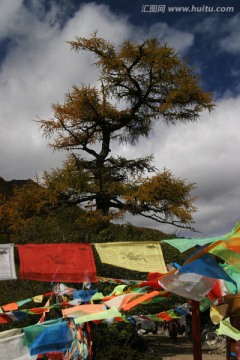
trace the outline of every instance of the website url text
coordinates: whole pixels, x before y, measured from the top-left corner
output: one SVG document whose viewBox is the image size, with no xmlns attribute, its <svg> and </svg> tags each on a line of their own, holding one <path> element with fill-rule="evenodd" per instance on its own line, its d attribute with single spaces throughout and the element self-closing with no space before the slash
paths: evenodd
<svg viewBox="0 0 240 360">
<path fill-rule="evenodd" d="M 219 6 L 217 7 L 204 5 L 200 6 L 196 6 L 194 5 L 187 7 L 182 6 L 180 7 L 176 6 L 156 5 L 142 5 L 142 7 L 141 12 L 148 13 L 163 13 L 167 12 L 172 13 L 176 12 L 181 13 L 185 13 L 189 12 L 192 13 L 202 13 L 206 12 L 207 13 L 219 13 L 234 12 L 234 7 L 226 6 Z"/>
</svg>

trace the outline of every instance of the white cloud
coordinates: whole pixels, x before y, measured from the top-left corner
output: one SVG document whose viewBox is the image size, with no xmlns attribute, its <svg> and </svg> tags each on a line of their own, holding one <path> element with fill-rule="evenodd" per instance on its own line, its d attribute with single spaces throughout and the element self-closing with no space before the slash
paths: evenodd
<svg viewBox="0 0 240 360">
<path fill-rule="evenodd" d="M 176 51 L 180 51 L 182 54 L 186 50 L 192 45 L 193 45 L 194 39 L 194 35 L 188 32 L 175 29 L 167 24 L 165 23 L 160 23 L 160 22 L 152 25 L 149 29 L 148 36 L 160 38 L 158 39 L 162 42 L 161 43 L 167 42 L 169 46 L 173 47 Z"/>
<path fill-rule="evenodd" d="M 227 35 L 219 41 L 221 49 L 231 53 L 236 54 L 240 52 L 240 43 L 239 39 L 240 29 L 240 15 L 239 13 L 229 19 L 222 24 L 222 29 L 225 34 Z"/>
<path fill-rule="evenodd" d="M 193 31 L 195 33 L 206 33 L 210 35 L 214 32 L 215 32 L 216 26 L 217 28 L 219 26 L 220 18 L 219 16 L 210 15 L 212 16 L 207 17 L 202 21 L 198 23 L 194 26 Z"/>
<path fill-rule="evenodd" d="M 0 0 L 0 9 L 1 7 L 0 16 L 0 39 L 5 37 L 6 36 L 11 36 L 11 34 L 16 32 L 16 27 L 18 26 L 19 14 L 20 10 L 21 12 L 23 0 L 14 0 L 10 1 L 6 0 Z"/>
<path fill-rule="evenodd" d="M 238 135 L 240 131 L 239 115 L 240 109 L 240 96 L 235 98 L 228 98 L 220 100 L 216 103 L 216 108 L 211 114 L 203 113 L 199 121 L 195 123 L 182 124 L 171 127 L 167 127 L 162 123 L 157 123 L 151 140 L 144 140 L 136 147 L 129 148 L 129 153 L 132 158 L 139 156 L 143 148 L 145 151 L 145 155 L 154 154 L 156 166 L 161 170 L 165 168 L 171 170 L 175 176 L 196 184 L 196 189 L 193 195 L 197 196 L 196 203 L 198 210 L 194 217 L 195 223 L 195 228 L 200 231 L 205 235 L 210 234 L 220 235 L 227 227 L 229 231 L 235 225 L 235 221 L 240 217 L 240 204 L 238 200 L 240 191 L 240 183 L 239 185 L 240 171 L 239 166 L 240 144 L 238 140 Z M 185 236 L 189 236 L 189 231 L 181 231 Z M 155 226 L 151 221 L 148 226 Z"/>
<path fill-rule="evenodd" d="M 4 26 L 0 27 L 0 38 L 9 37 L 14 40 L 14 45 L 9 48 L 1 68 L 0 85 L 1 91 L 0 95 L 1 143 L 0 147 L 4 156 L 0 157 L 1 175 L 4 179 L 32 177 L 42 169 L 44 164 L 46 169 L 59 163 L 62 155 L 53 154 L 46 146 L 46 141 L 42 138 L 37 126 L 32 120 L 38 116 L 42 118 L 51 116 L 51 104 L 64 99 L 64 94 L 71 89 L 73 84 L 87 83 L 95 83 L 97 76 L 97 71 L 91 64 L 93 60 L 90 54 L 78 54 L 72 51 L 66 41 L 74 40 L 76 36 L 88 36 L 98 29 L 98 35 L 117 43 L 137 33 L 128 22 L 127 18 L 114 15 L 107 6 L 103 5 L 98 6 L 93 3 L 82 6 L 76 14 L 61 28 L 56 20 L 59 16 L 60 8 L 52 7 L 50 14 L 43 16 L 43 8 L 38 1 L 31 1 L 31 9 L 24 7 L 23 2 L 17 1 L 2 1 L 4 18 Z M 165 33 L 171 29 L 165 27 Z M 174 29 L 170 34 L 174 35 Z"/>
<path fill-rule="evenodd" d="M 232 54 L 236 54 L 239 53 L 240 49 L 239 35 L 240 31 L 240 14 L 238 13 L 225 18 L 222 14 L 214 16 L 214 15 L 210 16 L 206 18 L 200 23 L 196 24 L 193 30 L 194 33 L 198 33 L 205 34 L 208 39 L 212 39 L 211 43 L 211 47 L 209 50 L 209 52 L 215 49 L 215 52 L 223 51 L 228 52 Z"/>
<path fill-rule="evenodd" d="M 64 156 L 53 152 L 47 148 L 47 141 L 43 139 L 37 125 L 32 120 L 39 116 L 43 118 L 51 116 L 51 104 L 58 101 L 62 101 L 66 92 L 70 90 L 73 84 L 88 83 L 94 82 L 97 77 L 96 68 L 88 66 L 92 61 L 87 54 L 77 54 L 71 50 L 66 41 L 74 40 L 75 36 L 88 36 L 99 28 L 99 36 L 108 37 L 112 40 L 120 41 L 127 33 L 127 24 L 121 19 L 111 14 L 106 6 L 85 5 L 62 29 L 61 29 L 46 18 L 44 22 L 37 19 L 35 12 L 31 12 L 22 6 L 15 7 L 11 12 L 9 9 L 9 23 L 16 19 L 21 19 L 16 27 L 12 27 L 9 33 L 15 40 L 14 47 L 11 47 L 2 65 L 0 77 L 0 101 L 1 105 L 0 110 L 1 136 L 0 149 L 2 154 L 0 158 L 1 176 L 8 180 L 14 178 L 33 178 L 40 171 L 56 166 Z M 3 31 L 0 36 L 7 36 Z"/>
</svg>

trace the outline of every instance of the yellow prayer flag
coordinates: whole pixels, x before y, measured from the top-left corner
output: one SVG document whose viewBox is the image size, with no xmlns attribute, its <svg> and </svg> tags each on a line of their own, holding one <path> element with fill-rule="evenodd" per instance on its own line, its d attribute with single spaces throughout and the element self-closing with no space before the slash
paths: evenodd
<svg viewBox="0 0 240 360">
<path fill-rule="evenodd" d="M 36 303 L 41 303 L 43 300 L 43 295 L 36 295 L 38 296 L 35 296 L 31 299 Z"/>
<path fill-rule="evenodd" d="M 102 262 L 107 264 L 132 270 L 142 272 L 154 272 L 167 273 L 166 265 L 164 260 L 160 242 L 138 241 L 140 242 L 125 242 L 103 243 L 93 243 L 99 255 Z"/>
<path fill-rule="evenodd" d="M 210 311 L 210 317 L 213 324 L 219 324 L 221 320 L 225 317 L 228 306 L 227 304 L 223 304 L 218 306 L 212 305 L 211 304 Z"/>
</svg>

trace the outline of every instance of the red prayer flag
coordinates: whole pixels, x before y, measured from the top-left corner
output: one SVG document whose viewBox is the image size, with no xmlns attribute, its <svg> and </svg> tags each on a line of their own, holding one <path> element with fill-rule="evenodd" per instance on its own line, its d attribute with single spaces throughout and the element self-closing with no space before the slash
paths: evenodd
<svg viewBox="0 0 240 360">
<path fill-rule="evenodd" d="M 210 299 L 213 302 L 217 301 L 215 300 L 222 301 L 224 296 L 227 295 L 228 292 L 224 281 L 219 279 L 215 282 L 215 283 L 213 287 L 206 295 L 206 297 Z"/>
<path fill-rule="evenodd" d="M 4 314 L 0 314 L 0 324 L 3 324 L 8 323 L 12 321 L 11 317 L 7 316 L 9 315 Z"/>
<path fill-rule="evenodd" d="M 53 353 L 48 353 L 46 354 L 49 359 L 50 360 L 63 360 L 63 355 L 62 353 L 52 352 Z"/>
<path fill-rule="evenodd" d="M 164 290 L 164 289 L 159 283 L 156 279 L 155 281 L 146 281 L 142 282 L 139 286 L 140 288 L 149 286 L 153 288 L 154 289 L 160 290 Z"/>
<path fill-rule="evenodd" d="M 162 319 L 168 322 L 172 320 L 173 318 L 168 314 L 164 311 L 160 313 L 155 315 L 155 317 L 160 318 L 158 319 Z"/>
<path fill-rule="evenodd" d="M 96 269 L 91 244 L 67 243 L 62 244 L 36 244 L 18 245 L 18 250 L 20 261 L 20 278 L 32 280 L 58 282 L 97 282 L 98 280 L 96 276 Z"/>
<path fill-rule="evenodd" d="M 157 272 L 151 272 L 149 273 L 148 274 L 148 281 L 154 281 L 160 279 L 164 274 Z"/>
</svg>

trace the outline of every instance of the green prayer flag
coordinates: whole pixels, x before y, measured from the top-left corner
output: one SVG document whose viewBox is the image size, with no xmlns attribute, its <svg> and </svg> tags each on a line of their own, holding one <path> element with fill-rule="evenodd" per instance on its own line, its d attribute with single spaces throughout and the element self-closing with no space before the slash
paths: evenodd
<svg viewBox="0 0 240 360">
<path fill-rule="evenodd" d="M 86 315 L 80 317 L 74 318 L 74 322 L 77 324 L 79 324 L 91 321 L 98 320 L 102 320 L 117 317 L 122 317 L 122 315 L 115 307 L 111 307 L 110 309 L 100 312 L 92 314 Z"/>
<path fill-rule="evenodd" d="M 232 238 L 239 237 L 240 233 L 240 221 L 235 224 L 235 225 L 231 232 L 227 233 L 227 234 L 215 237 L 203 238 L 188 238 L 180 239 L 182 238 L 172 239 L 163 240 L 160 242 L 166 243 L 174 247 L 180 251 L 181 252 L 183 252 L 197 245 L 202 246 L 222 240 L 223 241 L 227 241 L 231 239 Z"/>
<path fill-rule="evenodd" d="M 112 294 L 118 295 L 122 294 L 124 290 L 127 286 L 128 285 L 117 285 L 114 289 L 110 295 L 114 295 Z"/>
<path fill-rule="evenodd" d="M 232 326 L 230 323 L 230 318 L 228 317 L 220 322 L 219 330 L 218 328 L 216 331 L 217 335 L 222 335 L 227 336 L 235 340 L 235 341 L 239 341 L 240 339 L 240 331 Z"/>
<path fill-rule="evenodd" d="M 26 298 L 28 299 L 21 300 L 16 302 L 19 307 L 20 307 L 25 304 L 32 301 L 32 298 Z"/>
<path fill-rule="evenodd" d="M 177 318 L 176 319 L 181 317 L 175 314 L 177 313 L 173 312 L 175 311 L 171 309 L 171 310 L 166 311 L 167 314 L 173 318 Z"/>
<path fill-rule="evenodd" d="M 202 246 L 221 240 L 228 240 L 226 235 L 222 236 L 209 238 L 196 238 L 190 239 L 192 238 L 187 238 L 181 239 L 182 238 L 173 239 L 163 240 L 160 242 L 166 243 L 174 247 L 181 252 L 183 252 L 192 248 L 196 246 L 197 245 Z"/>
<path fill-rule="evenodd" d="M 90 302 L 91 303 L 93 303 L 95 301 L 101 300 L 105 297 L 104 296 L 102 293 L 98 292 L 96 293 L 91 297 Z"/>
</svg>

